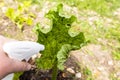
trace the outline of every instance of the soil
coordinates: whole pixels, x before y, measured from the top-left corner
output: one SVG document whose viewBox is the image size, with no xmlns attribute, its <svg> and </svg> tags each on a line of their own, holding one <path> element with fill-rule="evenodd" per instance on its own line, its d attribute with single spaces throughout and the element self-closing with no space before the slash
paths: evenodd
<svg viewBox="0 0 120 80">
<path fill-rule="evenodd" d="M 36 69 L 38 70 L 33 70 L 25 72 L 19 77 L 19 80 L 52 80 L 52 77 L 51 72 L 53 71 L 49 70 L 45 70 L 47 71 Z M 73 77 L 71 76 L 66 76 L 66 73 L 61 71 L 58 71 L 57 78 L 56 80 L 73 80 Z"/>
<path fill-rule="evenodd" d="M 65 62 L 65 69 L 66 70 L 62 71 L 59 70 L 57 75 L 57 79 L 55 80 L 76 80 L 75 77 L 75 73 L 79 71 L 80 69 L 80 68 L 74 60 L 70 57 L 71 58 L 67 58 L 69 59 Z M 52 80 L 52 69 L 48 70 L 35 69 L 33 70 L 27 71 L 22 74 L 19 78 L 19 80 Z M 72 68 L 73 70 L 74 71 L 76 72 L 74 73 L 70 73 L 68 70 L 67 72 L 67 68 Z M 77 80 L 79 80 L 78 78 Z"/>
</svg>

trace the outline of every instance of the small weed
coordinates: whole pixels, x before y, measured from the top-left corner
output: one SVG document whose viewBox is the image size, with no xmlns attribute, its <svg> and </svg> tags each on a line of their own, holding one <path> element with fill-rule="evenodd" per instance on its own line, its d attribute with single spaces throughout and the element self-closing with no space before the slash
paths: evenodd
<svg viewBox="0 0 120 80">
<path fill-rule="evenodd" d="M 92 77 L 92 73 L 89 68 L 85 68 L 84 70 L 83 68 L 83 73 L 85 77 L 86 75 L 86 80 L 94 80 L 93 75 Z"/>
<path fill-rule="evenodd" d="M 108 33 L 106 34 L 106 38 L 110 39 L 108 40 L 113 40 L 114 42 L 115 43 L 109 42 L 109 46 L 113 47 L 112 48 L 112 54 L 114 59 L 119 60 L 120 60 L 120 27 L 118 25 L 120 24 L 117 24 L 116 27 L 112 28 L 110 28 Z"/>
</svg>

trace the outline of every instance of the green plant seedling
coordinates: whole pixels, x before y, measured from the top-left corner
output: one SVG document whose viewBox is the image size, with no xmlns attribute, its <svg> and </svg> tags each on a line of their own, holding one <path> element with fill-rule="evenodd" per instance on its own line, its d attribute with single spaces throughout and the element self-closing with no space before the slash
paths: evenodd
<svg viewBox="0 0 120 80">
<path fill-rule="evenodd" d="M 52 67 L 53 72 L 52 76 L 52 80 L 56 80 L 57 72 L 59 70 L 64 70 L 64 66 L 63 66 L 65 61 L 67 60 L 69 51 L 73 50 L 80 49 L 81 46 L 79 46 L 85 42 L 85 38 L 82 32 L 80 32 L 80 29 L 75 29 L 75 26 L 79 26 L 77 24 L 77 18 L 73 15 L 72 14 L 69 18 L 64 16 L 64 17 L 60 15 L 61 11 L 63 11 L 62 8 L 63 10 L 63 5 L 61 4 L 60 3 L 57 7 L 57 9 L 52 9 L 46 14 L 44 18 L 45 18 L 44 25 L 41 23 L 36 24 L 35 29 L 36 33 L 37 31 L 38 40 L 37 42 L 45 45 L 45 50 L 40 53 L 42 54 L 41 58 L 37 59 L 36 61 L 39 68 L 44 69 L 51 69 Z"/>
<path fill-rule="evenodd" d="M 13 8 L 8 8 L 6 12 L 6 16 L 14 23 L 16 24 L 18 28 L 22 30 L 24 25 L 25 24 L 29 25 L 29 26 L 33 24 L 33 17 L 32 19 L 31 15 L 35 15 L 31 13 L 26 15 L 25 16 L 25 12 L 28 12 L 28 8 L 30 7 L 31 2 L 30 1 L 26 2 L 28 1 L 24 1 L 23 3 L 19 3 L 17 9 L 16 10 Z"/>
</svg>

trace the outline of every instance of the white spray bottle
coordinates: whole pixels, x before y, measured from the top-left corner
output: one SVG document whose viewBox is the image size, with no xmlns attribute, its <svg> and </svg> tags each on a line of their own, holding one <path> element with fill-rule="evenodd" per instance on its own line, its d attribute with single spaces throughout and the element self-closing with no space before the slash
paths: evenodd
<svg viewBox="0 0 120 80">
<path fill-rule="evenodd" d="M 10 58 L 16 59 L 21 61 L 24 60 L 28 61 L 32 55 L 33 56 L 35 54 L 40 53 L 38 52 L 44 50 L 45 46 L 44 48 L 44 45 L 34 42 L 28 41 L 16 41 L 14 42 L 9 42 L 5 44 L 4 44 L 3 48 L 4 52 L 6 52 Z M 10 74 L 1 80 L 12 80 L 14 75 L 13 73 L 11 74 Z"/>
</svg>

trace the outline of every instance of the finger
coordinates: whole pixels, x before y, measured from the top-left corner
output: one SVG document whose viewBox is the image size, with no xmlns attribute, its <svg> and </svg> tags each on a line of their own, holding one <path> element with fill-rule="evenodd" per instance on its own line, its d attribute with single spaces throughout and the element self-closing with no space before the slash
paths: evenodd
<svg viewBox="0 0 120 80">
<path fill-rule="evenodd" d="M 26 62 L 23 62 L 16 60 L 13 59 L 13 63 L 12 68 L 13 72 L 17 72 L 26 71 L 30 70 L 32 67 L 32 65 Z"/>
</svg>

